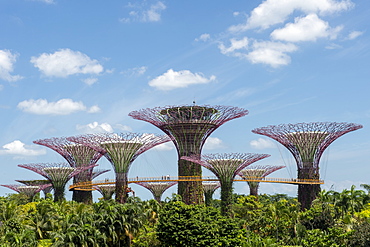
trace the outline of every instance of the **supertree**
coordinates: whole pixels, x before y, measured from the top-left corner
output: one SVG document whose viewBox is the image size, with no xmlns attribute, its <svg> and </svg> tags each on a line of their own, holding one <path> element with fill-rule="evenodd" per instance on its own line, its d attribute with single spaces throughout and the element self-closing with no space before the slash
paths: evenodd
<svg viewBox="0 0 370 247">
<path fill-rule="evenodd" d="M 114 184 L 106 184 L 104 185 L 99 185 L 93 186 L 93 188 L 100 192 L 103 197 L 104 200 L 108 200 L 112 199 L 112 197 L 115 191 L 116 187 Z"/>
<path fill-rule="evenodd" d="M 153 195 L 155 200 L 159 203 L 161 203 L 161 198 L 163 193 L 169 188 L 178 183 L 179 182 L 173 182 L 167 181 L 165 182 L 135 182 L 135 183 L 144 187 L 148 189 Z"/>
<path fill-rule="evenodd" d="M 212 202 L 212 197 L 215 191 L 221 186 L 220 182 L 202 182 L 203 189 L 205 201 L 206 206 L 211 206 Z"/>
<path fill-rule="evenodd" d="M 249 185 L 250 191 L 250 195 L 258 196 L 258 190 L 260 182 L 250 181 L 248 181 L 248 179 L 264 178 L 265 177 L 274 172 L 283 168 L 285 168 L 285 166 L 264 166 L 260 165 L 258 166 L 248 167 L 240 171 L 238 175 L 243 179 L 247 180 L 248 185 Z"/>
<path fill-rule="evenodd" d="M 44 189 L 52 186 L 52 184 L 48 183 L 50 184 L 36 185 L 31 186 L 29 185 L 22 185 L 18 184 L 10 185 L 0 185 L 9 188 L 21 194 L 24 194 L 29 197 L 30 202 L 34 196 L 39 192 Z"/>
<path fill-rule="evenodd" d="M 104 155 L 112 165 L 114 169 L 116 177 L 116 185 L 115 198 L 118 203 L 126 203 L 127 195 L 126 189 L 128 188 L 128 173 L 131 165 L 138 156 L 151 148 L 163 143 L 170 141 L 170 137 L 163 135 L 157 136 L 153 134 L 141 134 L 128 132 L 119 134 L 113 133 L 88 134 L 79 136 L 69 137 L 70 141 L 85 145 Z"/>
<path fill-rule="evenodd" d="M 74 143 L 70 141 L 65 137 L 58 138 L 54 138 L 42 139 L 34 141 L 34 143 L 45 146 L 57 152 L 68 162 L 71 167 L 78 167 L 87 165 L 96 164 L 102 156 L 102 154 L 86 146 Z M 85 182 L 89 182 L 99 175 L 110 170 L 93 171 L 94 167 L 93 167 L 76 175 L 73 179 L 73 183 Z M 72 200 L 79 202 L 82 202 L 87 204 L 91 204 L 93 200 L 92 197 L 92 191 L 87 191 L 73 190 Z"/>
<path fill-rule="evenodd" d="M 223 215 L 228 215 L 232 213 L 231 210 L 232 197 L 233 183 L 235 176 L 243 169 L 249 165 L 255 162 L 270 156 L 269 154 L 238 153 L 226 153 L 222 154 L 210 154 L 202 155 L 200 160 L 199 156 L 180 157 L 183 159 L 193 162 L 202 166 L 208 169 L 214 173 L 218 178 L 220 182 L 221 186 L 221 211 Z"/>
<path fill-rule="evenodd" d="M 326 148 L 335 140 L 346 133 L 362 128 L 362 125 L 351 123 L 319 122 L 314 122 L 312 123 L 284 124 L 278 125 L 273 125 L 252 130 L 253 133 L 264 135 L 269 137 L 277 141 L 287 148 L 292 154 L 296 162 L 298 170 L 298 179 L 313 179 L 317 180 L 320 178 L 319 171 L 319 162 L 322 155 Z M 320 190 L 320 184 L 298 184 L 298 200 L 301 204 L 301 209 L 306 209 L 310 207 L 312 202 L 316 197 Z"/>
<path fill-rule="evenodd" d="M 55 202 L 63 200 L 64 196 L 65 186 L 70 179 L 77 174 L 85 170 L 97 166 L 93 164 L 87 166 L 75 167 L 71 167 L 66 163 L 36 163 L 32 164 L 21 164 L 17 166 L 28 169 L 37 173 L 49 180 L 53 187 L 54 191 L 54 200 Z"/>
<path fill-rule="evenodd" d="M 42 190 L 44 194 L 46 199 L 46 195 L 51 192 L 53 188 L 52 185 L 49 180 L 14 180 L 25 185 L 30 186 L 41 186 L 46 184 L 50 184 L 50 186 L 48 186 L 42 189 Z"/>
<path fill-rule="evenodd" d="M 202 106 L 194 105 L 192 106 L 184 105 L 182 106 L 170 106 L 142 109 L 137 111 L 133 111 L 128 115 L 135 119 L 142 120 L 150 123 L 157 127 L 171 137 L 178 153 L 178 176 L 202 176 L 202 171 L 200 166 L 189 161 L 180 159 L 183 156 L 188 156 L 193 155 L 200 157 L 203 145 L 208 137 L 220 126 L 226 122 L 236 118 L 239 118 L 248 114 L 247 110 L 235 107 L 223 106 L 210 106 L 206 105 Z M 203 203 L 203 191 L 201 181 L 179 181 L 178 186 L 178 193 L 186 204 L 196 204 Z"/>
</svg>

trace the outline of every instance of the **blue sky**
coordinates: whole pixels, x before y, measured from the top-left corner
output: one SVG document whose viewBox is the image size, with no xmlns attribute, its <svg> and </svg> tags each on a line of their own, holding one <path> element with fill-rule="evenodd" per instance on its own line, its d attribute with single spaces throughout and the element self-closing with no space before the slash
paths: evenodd
<svg viewBox="0 0 370 247">
<path fill-rule="evenodd" d="M 14 184 L 16 179 L 39 179 L 40 175 L 18 167 L 18 164 L 49 162 L 64 162 L 63 158 L 52 150 L 33 144 L 34 140 L 53 137 L 71 136 L 86 133 L 127 131 L 162 134 L 160 130 L 147 123 L 129 118 L 128 113 L 142 108 L 172 105 L 192 104 L 195 99 L 197 104 L 238 106 L 249 110 L 249 115 L 226 123 L 213 133 L 206 144 L 203 153 L 226 153 L 235 152 L 268 153 L 270 157 L 257 163 L 261 165 L 287 165 L 287 168 L 274 173 L 270 177 L 295 178 L 296 168 L 290 154 L 279 144 L 266 137 L 253 134 L 252 129 L 276 124 L 310 122 L 350 122 L 362 124 L 365 128 L 343 135 L 331 145 L 322 158 L 322 177 L 326 183 L 321 188 L 341 190 L 354 184 L 369 183 L 370 126 L 369 71 L 370 57 L 368 24 L 370 20 L 370 4 L 368 0 L 331 0 L 201 1 L 135 1 L 129 2 L 113 0 L 103 1 L 29 0 L 1 0 L 0 7 L 0 184 Z M 130 176 L 177 175 L 176 153 L 171 143 L 146 153 L 133 163 Z M 292 185 L 262 184 L 260 193 L 285 193 L 295 196 L 297 188 Z M 235 193 L 248 193 L 247 183 L 235 183 Z M 145 189 L 132 185 L 139 196 L 145 199 L 152 196 Z M 110 164 L 103 157 L 99 163 L 102 168 L 110 168 Z M 0 186 L 0 196 L 13 191 Z M 98 178 L 115 177 L 112 172 Z M 175 186 L 164 195 L 177 191 Z"/>
</svg>

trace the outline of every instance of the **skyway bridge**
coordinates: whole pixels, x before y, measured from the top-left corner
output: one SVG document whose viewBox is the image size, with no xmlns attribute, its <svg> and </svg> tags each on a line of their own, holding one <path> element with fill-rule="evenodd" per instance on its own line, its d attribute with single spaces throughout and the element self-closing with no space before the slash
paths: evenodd
<svg viewBox="0 0 370 247">
<path fill-rule="evenodd" d="M 147 182 L 168 182 L 191 181 L 201 181 L 210 182 L 214 181 L 215 182 L 220 180 L 215 176 L 201 176 L 203 177 L 195 176 L 164 176 L 160 177 L 136 177 L 128 179 L 128 183 Z M 279 178 L 257 177 L 249 177 L 244 179 L 237 177 L 233 180 L 236 182 L 265 182 L 274 183 L 297 184 L 324 184 L 323 180 L 308 179 L 286 178 Z M 113 179 L 106 179 L 104 180 L 97 180 L 89 182 L 83 182 L 74 184 L 69 186 L 70 191 L 76 190 L 89 191 L 95 190 L 94 186 L 103 185 L 115 185 L 116 181 Z"/>
</svg>

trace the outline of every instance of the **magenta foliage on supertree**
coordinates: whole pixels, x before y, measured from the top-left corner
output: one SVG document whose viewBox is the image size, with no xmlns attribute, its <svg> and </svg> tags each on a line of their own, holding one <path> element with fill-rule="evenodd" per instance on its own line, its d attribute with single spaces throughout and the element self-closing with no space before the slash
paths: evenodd
<svg viewBox="0 0 370 247">
<path fill-rule="evenodd" d="M 112 199 L 112 197 L 115 191 L 116 186 L 113 184 L 106 184 L 104 185 L 97 185 L 93 186 L 93 188 L 100 192 L 103 197 L 104 200 L 108 200 Z"/>
<path fill-rule="evenodd" d="M 36 185 L 22 185 L 18 184 L 10 185 L 0 185 L 9 188 L 21 194 L 24 194 L 30 197 L 32 197 L 37 193 L 46 188 L 52 186 L 52 184 L 48 183 L 50 184 Z"/>
<path fill-rule="evenodd" d="M 25 185 L 32 186 L 42 186 L 40 185 L 50 184 L 50 186 L 48 186 L 42 189 L 42 190 L 46 196 L 47 193 L 50 193 L 52 189 L 52 185 L 49 180 L 14 180 Z"/>
<path fill-rule="evenodd" d="M 170 181 L 166 181 L 164 182 L 135 182 L 135 183 L 148 189 L 153 195 L 155 200 L 157 200 L 160 204 L 162 194 L 169 188 L 173 186 L 178 183 L 176 181 L 172 182 Z"/>
<path fill-rule="evenodd" d="M 285 124 L 277 125 L 272 125 L 252 130 L 253 133 L 264 135 L 269 137 L 277 141 L 287 148 L 293 155 L 297 163 L 298 168 L 304 168 L 306 162 L 310 162 L 313 168 L 318 168 L 320 159 L 326 148 L 335 140 L 341 136 L 349 132 L 362 128 L 363 126 L 358 124 L 350 123 L 322 122 L 314 122 L 310 123 Z"/>
</svg>

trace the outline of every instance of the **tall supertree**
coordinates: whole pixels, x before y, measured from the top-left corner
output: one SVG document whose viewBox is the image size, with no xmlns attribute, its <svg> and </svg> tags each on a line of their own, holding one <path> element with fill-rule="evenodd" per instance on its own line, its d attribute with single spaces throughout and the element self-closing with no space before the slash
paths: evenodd
<svg viewBox="0 0 370 247">
<path fill-rule="evenodd" d="M 351 123 L 319 122 L 314 122 L 312 123 L 284 124 L 278 125 L 273 125 L 252 130 L 253 133 L 264 135 L 269 137 L 277 141 L 287 148 L 293 155 L 297 165 L 298 171 L 298 179 L 313 179 L 317 180 L 320 178 L 319 171 L 319 162 L 322 155 L 326 148 L 335 140 L 346 133 L 362 128 L 362 125 Z M 316 197 L 320 190 L 320 184 L 298 184 L 298 200 L 301 204 L 301 209 L 306 209 L 310 207 L 312 202 Z"/>
<path fill-rule="evenodd" d="M 212 197 L 215 191 L 221 186 L 220 182 L 202 182 L 203 189 L 205 201 L 206 206 L 211 206 L 212 202 Z"/>
<path fill-rule="evenodd" d="M 103 200 L 108 200 L 112 199 L 113 194 L 115 193 L 116 187 L 114 184 L 106 184 L 104 185 L 97 185 L 92 187 L 99 192 L 100 192 L 103 197 Z"/>
<path fill-rule="evenodd" d="M 148 189 L 153 195 L 155 200 L 159 203 L 161 203 L 161 198 L 164 192 L 169 188 L 178 183 L 179 182 L 173 182 L 167 181 L 165 182 L 136 182 L 136 184 L 140 185 Z"/>
<path fill-rule="evenodd" d="M 180 159 L 183 156 L 189 156 L 194 155 L 199 158 L 201 154 L 202 148 L 207 138 L 221 125 L 230 120 L 244 116 L 248 114 L 247 110 L 235 107 L 221 106 L 210 106 L 206 105 L 202 106 L 195 105 L 191 106 L 186 105 L 184 106 L 172 106 L 149 108 L 131 112 L 129 115 L 135 119 L 142 120 L 150 123 L 157 127 L 171 137 L 178 153 L 178 176 L 202 176 L 202 171 L 200 166 L 189 161 Z M 196 204 L 203 203 L 203 191 L 201 181 L 179 181 L 178 186 L 178 193 L 186 204 Z"/>
<path fill-rule="evenodd" d="M 193 162 L 202 166 L 208 169 L 214 173 L 218 178 L 220 182 L 221 186 L 221 211 L 223 215 L 229 215 L 232 213 L 231 210 L 232 197 L 233 183 L 235 176 L 243 169 L 249 165 L 255 162 L 270 156 L 271 155 L 265 154 L 241 153 L 231 153 L 229 154 L 225 153 L 223 154 L 210 154 L 202 155 L 200 160 L 199 156 L 181 157 L 183 159 Z"/>
<path fill-rule="evenodd" d="M 90 169 L 96 165 L 92 164 L 87 166 L 75 167 L 71 167 L 66 163 L 37 163 L 33 164 L 21 164 L 17 166 L 28 169 L 37 173 L 49 180 L 53 187 L 54 191 L 54 202 L 60 201 L 64 199 L 65 190 L 65 186 L 70 179 L 77 174 L 82 172 L 85 170 Z"/>
<path fill-rule="evenodd" d="M 53 188 L 52 185 L 49 180 L 15 180 L 18 182 L 28 186 L 41 186 L 46 184 L 50 184 L 50 186 L 46 186 L 46 187 L 42 189 L 43 192 L 46 199 L 46 195 L 51 192 Z"/>
<path fill-rule="evenodd" d="M 264 178 L 265 177 L 274 172 L 283 168 L 285 168 L 285 166 L 266 166 L 258 165 L 260 166 L 247 167 L 247 168 L 240 171 L 238 175 L 243 179 L 247 180 L 248 185 L 249 185 L 250 191 L 250 195 L 258 196 L 258 190 L 260 182 L 250 181 L 248 181 L 248 179 Z"/>
<path fill-rule="evenodd" d="M 68 162 L 71 167 L 80 167 L 82 166 L 96 164 L 102 156 L 102 154 L 86 146 L 74 143 L 70 141 L 65 137 L 56 138 L 42 139 L 34 141 L 34 143 L 45 146 L 57 152 Z M 110 170 L 93 171 L 94 167 L 93 167 L 76 175 L 73 179 L 73 183 L 85 182 L 89 182 L 99 175 Z M 84 191 L 74 190 L 73 193 L 72 200 L 79 202 L 82 202 L 87 204 L 91 204 L 93 200 L 92 195 L 92 191 Z"/>
<path fill-rule="evenodd" d="M 70 141 L 85 145 L 104 155 L 112 165 L 114 169 L 116 177 L 116 185 L 115 198 L 118 203 L 125 203 L 128 196 L 126 190 L 128 187 L 128 173 L 131 165 L 138 156 L 151 148 L 163 143 L 170 141 L 170 137 L 163 135 L 158 136 L 151 134 L 141 134 L 128 132 L 119 134 L 113 133 L 90 134 L 72 137 L 67 138 Z"/>
<path fill-rule="evenodd" d="M 32 201 L 33 197 L 39 192 L 44 189 L 52 186 L 52 184 L 35 185 L 33 186 L 25 185 L 16 184 L 12 185 L 0 185 L 9 188 L 21 194 L 24 194 L 29 197 L 29 200 Z"/>
</svg>

